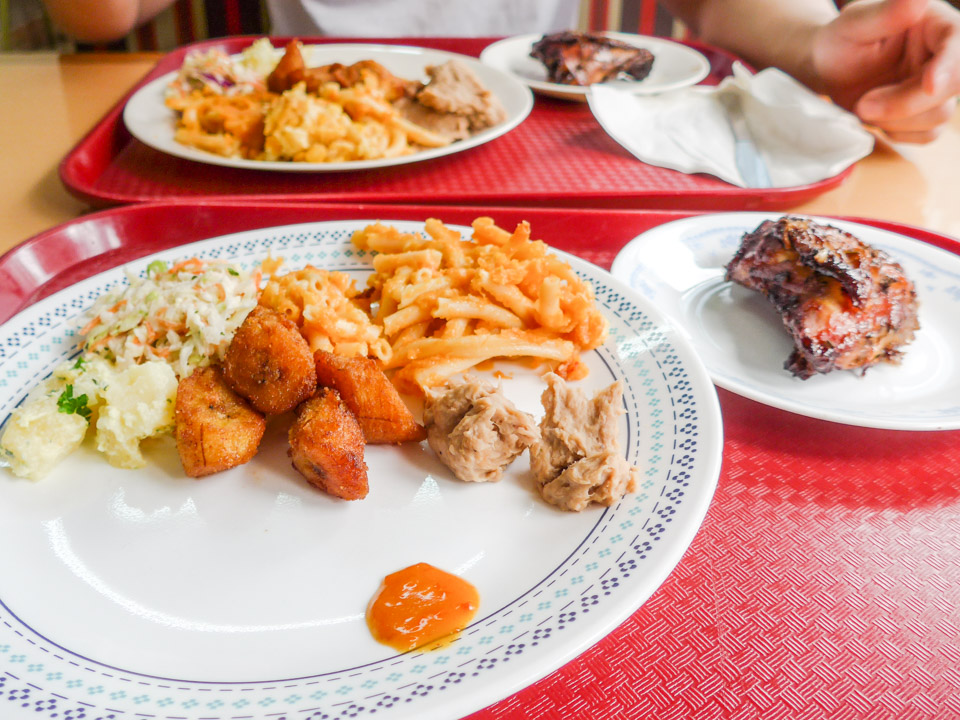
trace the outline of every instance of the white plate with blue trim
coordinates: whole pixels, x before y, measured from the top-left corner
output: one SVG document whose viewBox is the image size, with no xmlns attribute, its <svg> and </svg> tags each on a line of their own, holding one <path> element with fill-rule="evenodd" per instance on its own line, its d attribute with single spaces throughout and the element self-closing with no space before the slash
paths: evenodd
<svg viewBox="0 0 960 720">
<path fill-rule="evenodd" d="M 613 262 L 612 273 L 649 299 L 680 327 L 693 344 L 718 386 L 762 403 L 807 416 L 856 426 L 908 430 L 960 429 L 960 324 L 960 256 L 907 236 L 865 224 L 828 218 L 813 218 L 851 232 L 865 242 L 885 251 L 901 264 L 916 287 L 921 327 L 912 343 L 905 347 L 901 364 L 877 364 L 865 372 L 837 371 L 800 380 L 782 367 L 793 346 L 778 314 L 761 294 L 724 280 L 725 266 L 732 258 L 744 233 L 755 229 L 763 220 L 779 218 L 781 214 L 749 212 L 700 215 L 660 225 L 629 242 Z"/>
<path fill-rule="evenodd" d="M 414 47 L 355 43 L 307 45 L 303 52 L 310 66 L 318 66 L 337 62 L 348 65 L 362 60 L 376 60 L 399 78 L 427 80 L 425 68 L 455 59 L 469 67 L 488 90 L 500 100 L 506 112 L 506 119 L 500 123 L 442 147 L 425 149 L 411 154 L 386 158 L 325 163 L 251 160 L 244 158 L 226 157 L 181 144 L 175 140 L 176 114 L 165 105 L 165 91 L 178 72 L 168 73 L 151 81 L 136 91 L 125 105 L 122 118 L 126 127 L 135 138 L 147 145 L 166 154 L 207 164 L 266 171 L 301 172 L 338 172 L 368 170 L 421 162 L 461 152 L 495 140 L 518 126 L 532 110 L 533 98 L 530 90 L 512 75 L 483 64 L 475 58 L 445 51 Z"/>
<path fill-rule="evenodd" d="M 0 470 L 0 682 L 4 720 L 47 720 L 149 717 L 186 719 L 455 718 L 474 712 L 529 685 L 577 656 L 630 616 L 660 586 L 690 544 L 711 501 L 721 465 L 722 429 L 715 389 L 691 346 L 651 304 L 598 268 L 571 256 L 563 256 L 592 284 L 612 330 L 607 344 L 585 355 L 591 374 L 579 384 L 591 392 L 621 378 L 626 386 L 620 436 L 625 457 L 640 468 L 640 488 L 613 507 L 568 514 L 544 503 L 530 486 L 528 455 L 521 456 L 498 484 L 458 483 L 425 444 L 367 448 L 371 493 L 361 502 L 338 501 L 308 485 L 289 465 L 283 422 L 273 421 L 258 455 L 249 464 L 199 480 L 184 477 L 171 439 L 152 443 L 142 470 L 117 470 L 85 445 L 44 480 L 31 484 Z M 479 588 L 480 610 L 474 622 L 448 647 L 399 655 L 371 639 L 363 614 L 383 575 L 422 560 L 460 575 Z M 24 310 L 0 328 L 0 419 L 6 418 L 33 385 L 75 352 L 74 339 L 85 307 L 125 278 L 119 267 L 74 285 Z M 350 246 L 350 234 L 368 221 L 315 223 L 258 230 L 206 240 L 138 260 L 131 268 L 140 273 L 152 259 L 227 258 L 249 267 L 270 255 L 286 258 L 285 270 L 308 264 L 349 272 L 361 286 L 370 271 L 370 257 Z M 540 416 L 541 377 L 516 365 L 502 365 L 504 388 L 520 408 Z M 394 222 L 402 230 L 421 231 L 422 223 Z"/>
</svg>

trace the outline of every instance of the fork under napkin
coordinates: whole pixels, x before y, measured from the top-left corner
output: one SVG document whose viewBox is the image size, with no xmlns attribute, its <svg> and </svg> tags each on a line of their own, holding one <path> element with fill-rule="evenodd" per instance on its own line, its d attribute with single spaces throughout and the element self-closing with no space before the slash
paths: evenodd
<svg viewBox="0 0 960 720">
<path fill-rule="evenodd" d="M 738 169 L 735 154 L 736 139 L 722 99 L 723 94 L 737 94 L 751 136 L 766 166 L 772 187 L 790 187 L 810 184 L 835 176 L 872 151 L 874 138 L 853 114 L 820 97 L 780 70 L 771 68 L 752 75 L 741 63 L 735 63 L 732 74 L 715 87 L 696 86 L 657 95 L 639 95 L 598 85 L 592 86 L 588 99 L 591 110 L 606 132 L 639 159 L 649 164 L 689 173 L 707 173 L 740 187 L 751 187 Z"/>
</svg>

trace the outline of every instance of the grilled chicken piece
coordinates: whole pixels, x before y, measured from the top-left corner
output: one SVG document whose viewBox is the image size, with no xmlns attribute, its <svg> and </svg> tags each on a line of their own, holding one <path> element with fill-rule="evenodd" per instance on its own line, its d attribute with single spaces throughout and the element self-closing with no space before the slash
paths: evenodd
<svg viewBox="0 0 960 720">
<path fill-rule="evenodd" d="M 799 217 L 786 216 L 776 221 L 765 221 L 752 232 L 744 235 L 739 249 L 726 268 L 727 279 L 763 293 L 781 314 L 785 327 L 794 339 L 795 348 L 783 366 L 801 379 L 836 369 L 864 368 L 879 362 L 899 362 L 902 347 L 910 342 L 919 326 L 914 286 L 899 265 L 884 252 L 870 247 L 848 232 Z"/>
<path fill-rule="evenodd" d="M 564 31 L 544 36 L 533 45 L 530 56 L 542 62 L 547 70 L 548 79 L 552 82 L 571 85 L 585 86 L 613 79 L 622 74 L 641 81 L 650 73 L 655 58 L 649 50 L 637 47 L 598 33 L 585 33 Z"/>
<path fill-rule="evenodd" d="M 191 477 L 199 477 L 222 471 L 248 462 L 256 453 L 265 430 L 265 418 L 250 406 L 247 401 L 233 392 L 226 384 L 219 366 L 208 366 L 196 370 L 178 383 L 175 408 L 175 434 L 178 453 L 186 474 Z"/>
<path fill-rule="evenodd" d="M 248 400 L 258 411 L 269 414 L 279 414 L 292 409 L 313 394 L 316 388 L 315 364 L 308 345 L 294 322 L 274 310 L 258 305 L 246 317 L 231 341 L 224 356 L 224 378 L 232 390 Z"/>
<path fill-rule="evenodd" d="M 290 447 L 289 453 L 295 468 L 312 484 L 332 495 L 347 500 L 363 499 L 368 493 L 367 469 L 364 459 L 364 437 L 356 418 L 342 401 L 337 391 L 329 388 L 321 388 L 315 396 L 300 405 L 296 410 L 296 419 L 290 428 L 288 436 Z"/>
<path fill-rule="evenodd" d="M 424 428 L 418 424 L 396 389 L 383 372 L 379 364 L 373 359 L 361 357 L 348 358 L 319 349 L 314 356 L 318 385 L 335 389 L 358 421 L 367 444 L 384 444 L 423 440 L 427 437 Z"/>
</svg>

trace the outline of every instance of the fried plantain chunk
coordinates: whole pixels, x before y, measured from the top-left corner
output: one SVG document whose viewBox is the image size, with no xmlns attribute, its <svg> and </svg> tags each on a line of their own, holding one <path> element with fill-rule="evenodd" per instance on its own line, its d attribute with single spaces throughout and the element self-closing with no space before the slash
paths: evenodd
<svg viewBox="0 0 960 720">
<path fill-rule="evenodd" d="M 368 493 L 367 469 L 364 459 L 364 438 L 359 423 L 334 389 L 321 388 L 315 396 L 296 408 L 296 419 L 289 431 L 290 455 L 294 467 L 310 482 L 331 495 L 347 500 L 363 499 Z"/>
<path fill-rule="evenodd" d="M 358 420 L 366 442 L 372 444 L 384 444 L 420 441 L 426 438 L 425 429 L 417 422 L 393 385 L 384 373 L 377 361 L 364 357 L 345 357 L 319 349 L 314 355 L 318 385 L 336 389 L 343 401 Z"/>
<path fill-rule="evenodd" d="M 247 401 L 233 392 L 224 381 L 221 369 L 217 366 L 208 366 L 196 370 L 178 383 L 175 408 L 175 435 L 178 454 L 186 474 L 191 477 L 201 477 L 247 463 L 256 453 L 265 430 L 265 418 L 250 406 Z"/>
<path fill-rule="evenodd" d="M 295 324 L 278 312 L 262 306 L 258 306 L 251 311 L 238 329 L 226 351 L 223 364 L 225 380 L 232 390 L 249 400 L 258 411 L 269 414 L 279 414 L 292 409 L 311 396 L 316 388 L 315 365 L 308 345 Z"/>
</svg>

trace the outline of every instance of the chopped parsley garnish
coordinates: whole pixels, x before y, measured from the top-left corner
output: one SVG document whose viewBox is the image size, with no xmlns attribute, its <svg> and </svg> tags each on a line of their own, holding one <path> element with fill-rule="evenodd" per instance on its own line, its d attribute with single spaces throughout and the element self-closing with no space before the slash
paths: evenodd
<svg viewBox="0 0 960 720">
<path fill-rule="evenodd" d="M 57 404 L 59 412 L 67 414 L 77 414 L 89 422 L 92 410 L 87 406 L 88 398 L 85 393 L 77 397 L 73 397 L 73 386 L 69 383 L 58 399 Z"/>
<path fill-rule="evenodd" d="M 73 369 L 83 369 L 83 367 L 86 362 L 82 356 L 78 356 L 77 360 L 73 366 Z"/>
<path fill-rule="evenodd" d="M 238 271 L 232 268 L 227 268 L 228 273 L 233 276 L 239 276 L 240 274 Z"/>
</svg>

